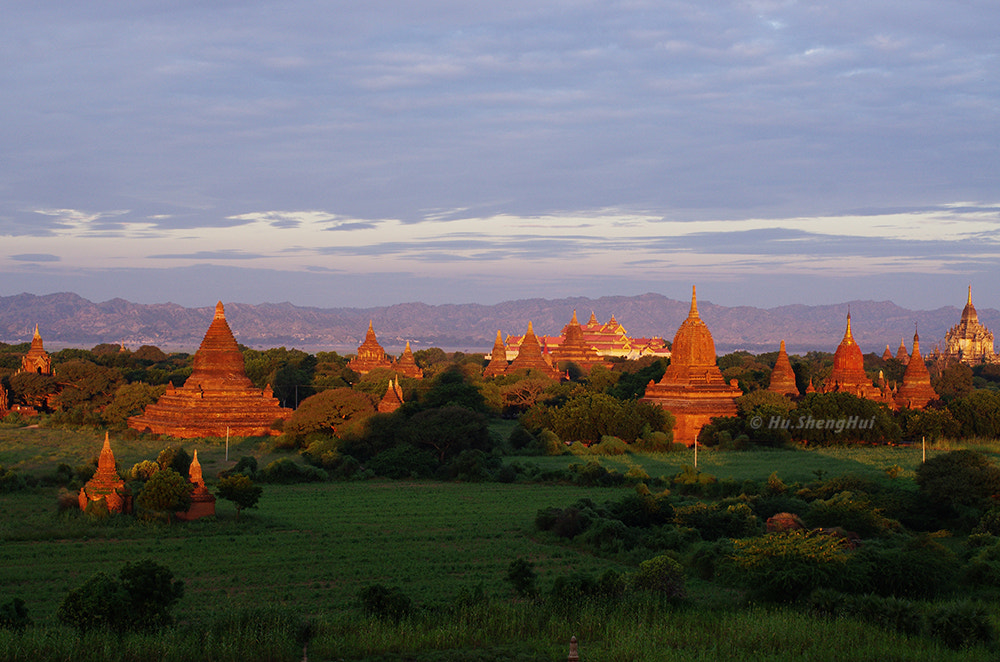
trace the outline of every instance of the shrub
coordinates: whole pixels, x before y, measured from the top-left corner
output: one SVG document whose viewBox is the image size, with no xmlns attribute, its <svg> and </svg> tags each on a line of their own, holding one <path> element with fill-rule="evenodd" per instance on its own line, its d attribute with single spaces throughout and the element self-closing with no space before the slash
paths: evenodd
<svg viewBox="0 0 1000 662">
<path fill-rule="evenodd" d="M 378 584 L 372 584 L 361 590 L 358 597 L 362 610 L 366 615 L 386 620 L 390 620 L 397 623 L 412 610 L 412 601 L 398 587 L 388 587 Z"/>
<path fill-rule="evenodd" d="M 17 597 L 0 606 L 0 628 L 21 631 L 34 623 L 28 615 L 28 611 L 23 600 Z"/>
<path fill-rule="evenodd" d="M 519 597 L 526 598 L 530 598 L 535 597 L 538 593 L 537 583 L 538 577 L 531 562 L 521 556 L 510 563 L 507 570 L 507 579 L 511 584 L 515 592 Z"/>
<path fill-rule="evenodd" d="M 300 464 L 289 458 L 281 458 L 270 463 L 263 469 L 257 472 L 257 480 L 260 482 L 282 484 L 321 482 L 328 480 L 328 474 L 323 470 L 313 466 Z"/>
<path fill-rule="evenodd" d="M 845 582 L 844 574 L 849 556 L 842 543 L 838 538 L 814 532 L 790 531 L 768 534 L 764 536 L 734 541 L 733 563 L 739 572 L 740 580 L 748 590 L 750 598 L 770 602 L 792 602 L 798 600 L 818 588 L 840 588 Z"/>
<path fill-rule="evenodd" d="M 995 466 L 984 454 L 969 450 L 959 450 L 932 457 L 922 464 L 916 471 L 916 481 L 922 492 L 930 499 L 934 501 L 947 503 L 953 506 L 964 506 L 986 510 L 992 506 L 991 496 L 1000 493 L 1000 467 Z"/>
<path fill-rule="evenodd" d="M 715 540 L 719 538 L 739 538 L 759 534 L 764 530 L 762 524 L 747 504 L 743 503 L 725 504 L 726 503 L 709 504 L 700 502 L 687 506 L 675 508 L 675 521 L 678 525 L 697 529 L 704 540 Z"/>
<path fill-rule="evenodd" d="M 880 595 L 913 598 L 931 598 L 952 590 L 958 571 L 958 560 L 949 550 L 928 536 L 867 542 L 852 556 L 850 564 L 857 572 L 868 574 L 864 583 L 865 589 Z"/>
<path fill-rule="evenodd" d="M 366 467 L 377 475 L 395 479 L 431 477 L 439 465 L 438 455 L 427 449 L 419 449 L 407 444 L 400 444 L 379 453 L 366 463 Z"/>
<path fill-rule="evenodd" d="M 19 491 L 24 489 L 28 486 L 25 480 L 15 469 L 8 469 L 0 464 L 0 493 L 7 493 Z"/>
<path fill-rule="evenodd" d="M 638 589 L 650 591 L 674 599 L 685 598 L 685 591 L 684 572 L 682 566 L 675 559 L 668 555 L 660 555 L 640 563 L 638 571 L 633 577 L 633 586 Z"/>
<path fill-rule="evenodd" d="M 165 516 L 169 522 L 173 513 L 185 511 L 190 507 L 192 484 L 177 472 L 169 467 L 162 468 L 149 479 L 136 498 L 136 504 L 149 514 L 157 516 Z"/>
<path fill-rule="evenodd" d="M 883 517 L 866 495 L 846 491 L 841 492 L 826 500 L 815 500 L 804 517 L 808 525 L 814 527 L 840 527 L 857 534 L 863 538 L 870 538 L 883 534 L 892 529 L 899 529 L 899 524 Z"/>
<path fill-rule="evenodd" d="M 172 572 L 166 567 L 147 559 L 134 564 L 127 562 L 120 571 L 117 580 L 105 573 L 97 573 L 80 587 L 70 592 L 64 599 L 57 611 L 57 616 L 62 622 L 82 632 L 104 627 L 119 632 L 127 630 L 152 630 L 173 623 L 170 608 L 183 596 L 184 582 L 174 580 Z"/>
<path fill-rule="evenodd" d="M 996 637 L 987 608 L 967 600 L 935 606 L 927 615 L 928 633 L 953 649 L 960 649 L 971 645 L 992 643 Z"/>
</svg>

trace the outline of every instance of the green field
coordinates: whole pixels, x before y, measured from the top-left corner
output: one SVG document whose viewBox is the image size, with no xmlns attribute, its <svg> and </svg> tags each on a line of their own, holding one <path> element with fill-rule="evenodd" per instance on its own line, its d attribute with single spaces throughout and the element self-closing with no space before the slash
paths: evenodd
<svg viewBox="0 0 1000 662">
<path fill-rule="evenodd" d="M 496 659 L 565 660 L 569 636 L 579 635 L 585 662 L 629 660 L 717 660 L 820 661 L 841 659 L 848 650 L 852 660 L 974 661 L 983 649 L 953 652 L 930 640 L 909 637 L 853 621 L 823 621 L 786 609 L 742 609 L 737 596 L 714 585 L 689 579 L 690 603 L 675 610 L 638 603 L 609 608 L 581 603 L 556 614 L 542 603 L 517 602 L 505 577 L 509 562 L 521 556 L 533 561 L 545 594 L 560 575 L 635 570 L 535 531 L 533 524 L 538 508 L 568 505 L 585 496 L 598 501 L 618 500 L 631 488 L 592 488 L 546 484 L 453 483 L 373 480 L 284 486 L 265 485 L 259 509 L 245 511 L 237 522 L 232 504 L 219 500 L 216 519 L 170 525 L 119 516 L 96 522 L 77 513 L 57 514 L 57 488 L 38 488 L 0 496 L 0 604 L 16 596 L 23 598 L 36 625 L 21 636 L 0 630 L 0 658 L 15 660 L 58 659 L 186 660 L 198 657 L 241 661 L 302 659 L 288 622 L 260 630 L 236 628 L 230 639 L 218 633 L 219 625 L 255 611 L 316 620 L 321 625 L 309 659 L 432 660 Z M 57 623 L 54 612 L 65 595 L 96 572 L 116 573 L 123 563 L 147 557 L 166 565 L 185 583 L 185 595 L 175 610 L 180 626 L 160 635 L 78 639 L 75 632 Z M 870 448 L 699 453 L 699 468 L 726 480 L 764 480 L 774 472 L 787 482 L 812 480 L 818 470 L 828 475 L 857 474 L 889 481 L 885 469 L 896 464 L 904 470 L 898 480 L 908 485 L 920 458 L 920 448 Z M 77 466 L 96 455 L 104 436 L 98 432 L 19 428 L 0 430 L 0 463 L 39 476 L 62 462 Z M 422 611 L 398 624 L 363 619 L 355 603 L 359 589 L 373 583 L 399 587 Z M 277 457 L 262 439 L 232 440 L 228 464 L 222 440 L 182 443 L 190 451 L 197 448 L 207 479 L 247 453 L 258 456 L 262 464 Z M 638 462 L 651 476 L 672 475 L 694 460 L 691 452 L 601 458 L 600 463 L 623 472 Z M 111 441 L 121 468 L 156 456 L 165 441 L 115 439 Z M 506 458 L 552 470 L 595 457 Z M 457 597 L 483 589 L 484 601 L 451 617 Z"/>
</svg>

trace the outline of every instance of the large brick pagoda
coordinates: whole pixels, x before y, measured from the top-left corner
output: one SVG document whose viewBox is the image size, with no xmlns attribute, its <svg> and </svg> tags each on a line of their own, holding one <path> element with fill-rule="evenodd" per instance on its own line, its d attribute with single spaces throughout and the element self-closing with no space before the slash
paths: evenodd
<svg viewBox="0 0 1000 662">
<path fill-rule="evenodd" d="M 154 404 L 147 406 L 144 414 L 128 418 L 129 427 L 141 431 L 183 438 L 238 436 L 260 436 L 278 434 L 272 427 L 275 421 L 287 419 L 293 410 L 280 407 L 270 388 L 256 389 L 246 374 L 243 356 L 225 318 L 223 304 L 218 302 L 213 320 L 194 358 L 193 372 L 179 389 L 169 384 L 166 393 Z"/>
<path fill-rule="evenodd" d="M 845 334 L 834 355 L 832 372 L 824 381 L 818 392 L 825 393 L 841 392 L 883 403 L 893 408 L 895 407 L 894 395 L 884 383 L 884 379 L 880 379 L 880 386 L 875 386 L 864 370 L 864 362 L 863 353 L 853 337 L 851 326 L 851 317 L 848 311 Z"/>
<path fill-rule="evenodd" d="M 355 357 L 348 362 L 347 367 L 357 373 L 363 375 L 376 369 L 381 368 L 392 369 L 393 361 L 387 356 L 384 349 L 379 343 L 373 329 L 373 322 L 370 320 L 365 339 L 359 347 Z"/>
<path fill-rule="evenodd" d="M 794 396 L 798 396 L 799 392 L 796 381 L 795 374 L 790 362 L 786 349 L 784 340 L 781 340 L 777 359 L 771 374 L 768 391 L 784 395 Z"/>
<path fill-rule="evenodd" d="M 896 393 L 895 398 L 896 405 L 901 408 L 923 409 L 929 402 L 940 398 L 931 385 L 929 372 L 919 351 L 919 337 L 915 330 L 913 345 L 913 350 L 909 358 L 903 378 L 903 383 Z"/>
<path fill-rule="evenodd" d="M 716 362 L 716 353 L 713 338 L 707 326 L 699 315 L 696 300 L 696 292 L 693 287 L 691 307 L 689 315 L 680 326 L 673 340 L 671 362 L 668 366 L 662 379 L 656 383 L 651 380 L 647 386 L 642 400 L 660 405 L 675 417 L 674 442 L 695 445 L 699 431 L 714 417 L 733 416 L 737 413 L 735 399 L 743 393 L 736 384 L 726 382 Z"/>
<path fill-rule="evenodd" d="M 513 374 L 520 371 L 531 370 L 542 374 L 552 379 L 559 380 L 562 374 L 552 364 L 543 353 L 542 348 L 534 332 L 532 324 L 529 320 L 527 331 L 521 341 L 518 353 L 507 369 L 507 374 Z"/>
<path fill-rule="evenodd" d="M 578 321 L 576 311 L 574 310 L 570 321 L 562 331 L 562 342 L 551 350 L 551 357 L 555 364 L 562 367 L 567 363 L 573 363 L 588 374 L 593 366 L 605 364 L 604 358 L 598 354 L 597 350 L 585 340 L 582 328 Z"/>
</svg>

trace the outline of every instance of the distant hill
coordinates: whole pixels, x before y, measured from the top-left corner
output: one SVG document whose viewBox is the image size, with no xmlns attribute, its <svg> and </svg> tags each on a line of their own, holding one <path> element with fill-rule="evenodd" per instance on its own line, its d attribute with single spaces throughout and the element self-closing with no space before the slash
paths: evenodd
<svg viewBox="0 0 1000 662">
<path fill-rule="evenodd" d="M 295 306 L 289 303 L 259 304 L 225 303 L 227 319 L 240 343 L 257 348 L 284 346 L 313 351 L 353 352 L 363 339 L 370 319 L 382 346 L 397 352 L 409 340 L 414 350 L 431 347 L 472 352 L 489 352 L 498 329 L 504 334 L 522 334 L 531 320 L 537 334 L 557 335 L 576 310 L 582 324 L 593 311 L 602 323 L 613 315 L 634 337 L 661 336 L 671 341 L 691 304 L 650 293 L 636 296 L 515 300 L 492 305 L 465 304 L 435 305 L 412 303 L 370 308 L 320 308 Z M 910 349 L 915 323 L 919 325 L 922 351 L 926 354 L 943 341 L 945 332 L 959 321 L 962 309 L 950 306 L 928 311 L 909 311 L 890 302 L 854 301 L 825 306 L 792 305 L 768 309 L 718 306 L 699 299 L 698 310 L 712 332 L 719 354 L 741 349 L 755 353 L 776 351 L 780 340 L 785 339 L 789 352 L 833 351 L 843 336 L 848 305 L 851 311 L 853 334 L 864 352 L 883 353 L 887 342 L 894 354 L 902 337 Z M 174 304 L 136 304 L 118 298 L 97 304 L 72 293 L 36 295 L 26 293 L 0 298 L 0 341 L 13 344 L 30 341 L 36 322 L 47 345 L 89 348 L 100 343 L 120 343 L 133 349 L 148 343 L 165 349 L 196 349 L 211 321 L 215 307 L 187 308 Z M 993 309 L 978 310 L 981 323 L 1000 332 L 1000 312 Z"/>
</svg>

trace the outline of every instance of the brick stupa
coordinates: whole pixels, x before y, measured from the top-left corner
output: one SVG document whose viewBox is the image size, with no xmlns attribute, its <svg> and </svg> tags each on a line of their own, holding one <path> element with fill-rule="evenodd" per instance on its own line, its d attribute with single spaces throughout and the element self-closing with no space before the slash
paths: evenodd
<svg viewBox="0 0 1000 662">
<path fill-rule="evenodd" d="M 512 374 L 520 371 L 533 370 L 550 378 L 560 380 L 561 374 L 543 355 L 541 346 L 534 333 L 532 324 L 529 320 L 527 331 L 520 344 L 518 353 L 507 369 L 507 374 Z"/>
<path fill-rule="evenodd" d="M 913 350 L 906 367 L 903 378 L 903 383 L 896 393 L 895 400 L 898 407 L 904 407 L 912 409 L 923 409 L 930 401 L 939 399 L 931 384 L 929 372 L 919 350 L 919 337 L 915 330 L 913 342 Z"/>
<path fill-rule="evenodd" d="M 216 515 L 216 498 L 207 489 L 204 481 L 202 468 L 198 459 L 197 451 L 195 449 L 189 471 L 189 479 L 193 486 L 191 494 L 191 507 L 185 512 L 176 514 L 177 519 L 188 521 Z"/>
<path fill-rule="evenodd" d="M 696 301 L 696 292 L 693 287 L 691 307 L 688 317 L 680 326 L 673 340 L 671 361 L 659 383 L 649 382 L 642 400 L 660 405 L 675 417 L 674 441 L 688 445 L 695 445 L 699 431 L 714 417 L 735 416 L 737 412 L 735 399 L 743 394 L 734 381 L 726 383 L 717 364 L 714 341 L 707 326 L 700 318 Z"/>
<path fill-rule="evenodd" d="M 865 372 L 863 355 L 861 349 L 853 338 L 850 313 L 848 311 L 845 334 L 834 355 L 832 372 L 824 381 L 818 392 L 825 393 L 841 392 L 872 400 L 894 405 L 892 394 L 881 388 L 874 386 L 872 380 Z"/>
<path fill-rule="evenodd" d="M 117 473 L 116 462 L 110 445 L 108 433 L 106 432 L 104 443 L 99 457 L 97 470 L 94 475 L 81 489 L 78 496 L 79 507 L 85 511 L 89 503 L 104 499 L 109 512 L 119 513 L 123 511 L 125 502 L 122 492 L 124 488 L 124 482 Z"/>
<path fill-rule="evenodd" d="M 128 418 L 128 426 L 140 431 L 186 438 L 237 436 L 262 436 L 279 434 L 272 427 L 275 421 L 287 419 L 292 413 L 292 409 L 282 408 L 270 388 L 256 389 L 246 374 L 244 359 L 225 317 L 223 305 L 220 301 L 216 306 L 214 318 L 194 358 L 193 371 L 181 388 L 175 388 L 169 383 L 167 391 L 156 403 L 148 406 L 143 414 Z"/>
<path fill-rule="evenodd" d="M 358 348 L 355 358 L 348 362 L 347 367 L 357 373 L 363 375 L 379 368 L 392 368 L 393 364 L 386 354 L 383 347 L 379 344 L 373 329 L 373 322 L 370 320 L 365 339 Z"/>
<path fill-rule="evenodd" d="M 907 365 L 910 359 L 909 353 L 907 352 L 903 338 L 901 338 L 900 344 L 894 357 L 904 365 Z"/>
<path fill-rule="evenodd" d="M 417 364 L 412 351 L 410 347 L 410 343 L 407 341 L 404 351 L 400 357 L 393 366 L 394 370 L 400 375 L 415 379 L 423 379 L 423 370 Z"/>
<path fill-rule="evenodd" d="M 42 338 L 39 331 L 38 325 L 36 323 L 33 336 L 29 350 L 22 359 L 20 369 L 14 374 L 31 373 L 43 375 L 53 375 L 51 358 L 44 348 Z"/>
<path fill-rule="evenodd" d="M 501 335 L 501 331 L 498 329 L 495 342 L 492 350 L 491 357 L 483 372 L 483 378 L 502 376 L 506 374 L 508 367 L 508 363 L 506 359 L 506 349 Z"/>
<path fill-rule="evenodd" d="M 380 413 L 391 413 L 399 409 L 404 403 L 402 390 L 397 379 L 396 380 L 390 379 L 386 393 L 378 404 L 376 409 Z"/>
<path fill-rule="evenodd" d="M 556 365 L 564 368 L 567 363 L 575 363 L 584 373 L 589 373 L 593 366 L 606 364 L 604 360 L 592 346 L 585 341 L 582 328 L 578 321 L 576 311 L 574 310 L 570 321 L 562 331 L 562 342 L 551 350 L 551 358 Z"/>
<path fill-rule="evenodd" d="M 784 339 L 780 343 L 778 356 L 774 367 L 772 371 L 768 391 L 784 395 L 797 396 L 800 394 L 796 383 L 795 374 L 787 354 Z"/>
</svg>

